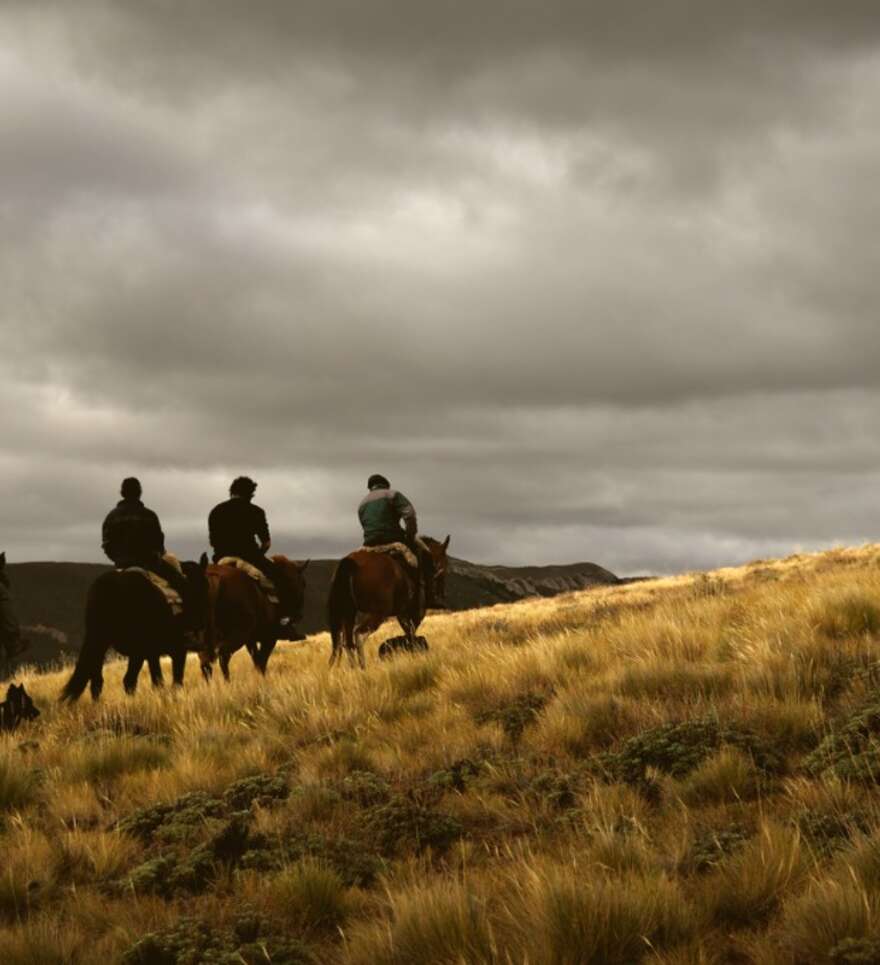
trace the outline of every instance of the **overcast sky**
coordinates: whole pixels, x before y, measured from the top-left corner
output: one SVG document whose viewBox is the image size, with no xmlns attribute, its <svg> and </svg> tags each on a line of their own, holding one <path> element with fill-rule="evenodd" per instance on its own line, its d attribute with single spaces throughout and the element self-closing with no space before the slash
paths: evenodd
<svg viewBox="0 0 880 965">
<path fill-rule="evenodd" d="M 532 563 L 592 560 L 622 574 L 695 568 L 880 536 L 880 11 L 875 0 L 656 0 L 347 0 L 118 0 L 2 1 L 0 17 L 0 542 L 12 560 L 101 560 L 99 527 L 124 475 L 138 475 L 174 549 L 189 556 L 206 547 L 206 515 L 238 473 L 255 476 L 278 550 L 297 556 L 335 556 L 359 544 L 355 510 L 370 472 L 383 472 L 415 502 L 425 533 L 452 536 L 454 554 L 484 562 Z"/>
</svg>

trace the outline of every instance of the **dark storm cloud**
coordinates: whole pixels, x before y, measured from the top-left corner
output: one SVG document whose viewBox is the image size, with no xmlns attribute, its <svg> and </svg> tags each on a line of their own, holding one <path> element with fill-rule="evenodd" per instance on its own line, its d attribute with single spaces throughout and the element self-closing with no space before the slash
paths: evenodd
<svg viewBox="0 0 880 965">
<path fill-rule="evenodd" d="M 873 4 L 511 3 L 110 3 L 52 4 L 35 1 L 0 8 L 0 180 L 0 302 L 3 433 L 0 455 L 0 536 L 19 557 L 96 557 L 95 529 L 123 474 L 140 473 L 174 543 L 192 553 L 204 543 L 204 515 L 239 470 L 256 471 L 281 544 L 303 554 L 340 552 L 358 537 L 352 513 L 367 473 L 382 468 L 418 502 L 428 531 L 452 531 L 461 556 L 523 562 L 591 558 L 622 571 L 701 565 L 876 534 L 877 457 L 878 267 L 875 241 L 880 19 Z"/>
</svg>

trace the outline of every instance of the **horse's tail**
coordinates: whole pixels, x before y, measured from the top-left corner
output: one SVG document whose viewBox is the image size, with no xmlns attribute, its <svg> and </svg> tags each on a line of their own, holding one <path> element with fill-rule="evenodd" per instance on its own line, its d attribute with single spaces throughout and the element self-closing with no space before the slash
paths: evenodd
<svg viewBox="0 0 880 965">
<path fill-rule="evenodd" d="M 105 654 L 105 649 L 101 644 L 97 634 L 87 628 L 86 633 L 73 673 L 61 692 L 60 701 L 74 702 L 79 698 L 92 679 L 96 671 L 102 665 Z"/>
<path fill-rule="evenodd" d="M 337 653 L 342 646 L 353 647 L 353 637 L 352 633 L 357 611 L 352 584 L 357 567 L 352 559 L 345 557 L 339 563 L 332 578 L 327 607 L 328 621 L 334 653 Z"/>
<path fill-rule="evenodd" d="M 100 631 L 102 601 L 101 590 L 102 583 L 96 581 L 89 591 L 86 607 L 85 630 L 84 638 L 73 673 L 61 692 L 59 699 L 64 702 L 73 702 L 79 698 L 94 676 L 102 667 L 106 651 Z"/>
</svg>

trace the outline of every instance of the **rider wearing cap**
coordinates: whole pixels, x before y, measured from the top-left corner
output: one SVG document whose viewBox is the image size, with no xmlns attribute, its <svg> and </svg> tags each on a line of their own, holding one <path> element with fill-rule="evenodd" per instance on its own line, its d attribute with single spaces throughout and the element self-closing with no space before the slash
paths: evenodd
<svg viewBox="0 0 880 965">
<path fill-rule="evenodd" d="M 419 577 L 425 588 L 426 606 L 433 606 L 433 560 L 430 551 L 418 535 L 417 517 L 413 504 L 399 491 L 392 489 L 389 480 L 381 474 L 372 474 L 368 480 L 368 492 L 359 505 L 358 514 L 363 531 L 363 545 L 368 547 L 402 543 L 409 547 L 415 554 L 419 563 Z"/>
</svg>

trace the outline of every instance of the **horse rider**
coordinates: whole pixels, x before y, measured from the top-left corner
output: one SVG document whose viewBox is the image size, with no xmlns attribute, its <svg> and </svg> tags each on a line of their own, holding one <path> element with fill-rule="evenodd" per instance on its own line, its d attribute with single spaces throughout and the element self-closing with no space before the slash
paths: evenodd
<svg viewBox="0 0 880 965">
<path fill-rule="evenodd" d="M 392 489 L 389 480 L 381 474 L 373 474 L 367 479 L 368 492 L 358 507 L 358 515 L 363 531 L 363 545 L 367 547 L 382 546 L 395 543 L 402 543 L 410 548 L 418 560 L 418 577 L 424 587 L 426 608 L 434 606 L 433 591 L 433 579 L 434 565 L 430 550 L 419 537 L 416 511 L 411 501 L 399 491 Z"/>
<path fill-rule="evenodd" d="M 284 586 L 279 578 L 276 566 L 266 555 L 271 545 L 271 538 L 265 511 L 252 502 L 258 484 L 248 477 L 240 476 L 233 480 L 229 488 L 230 498 L 214 507 L 208 516 L 209 539 L 215 563 L 227 556 L 240 558 L 253 565 L 266 576 L 275 589 L 284 611 L 285 605 Z M 281 627 L 289 626 L 289 615 L 283 613 L 280 622 Z"/>
<path fill-rule="evenodd" d="M 186 599 L 186 580 L 177 568 L 165 559 L 165 544 L 164 535 L 157 515 L 141 501 L 142 489 L 140 481 L 134 477 L 128 477 L 122 481 L 120 493 L 122 498 L 106 517 L 102 527 L 102 547 L 105 553 L 118 569 L 138 567 L 154 572 L 172 586 L 180 595 L 182 600 Z"/>
</svg>

